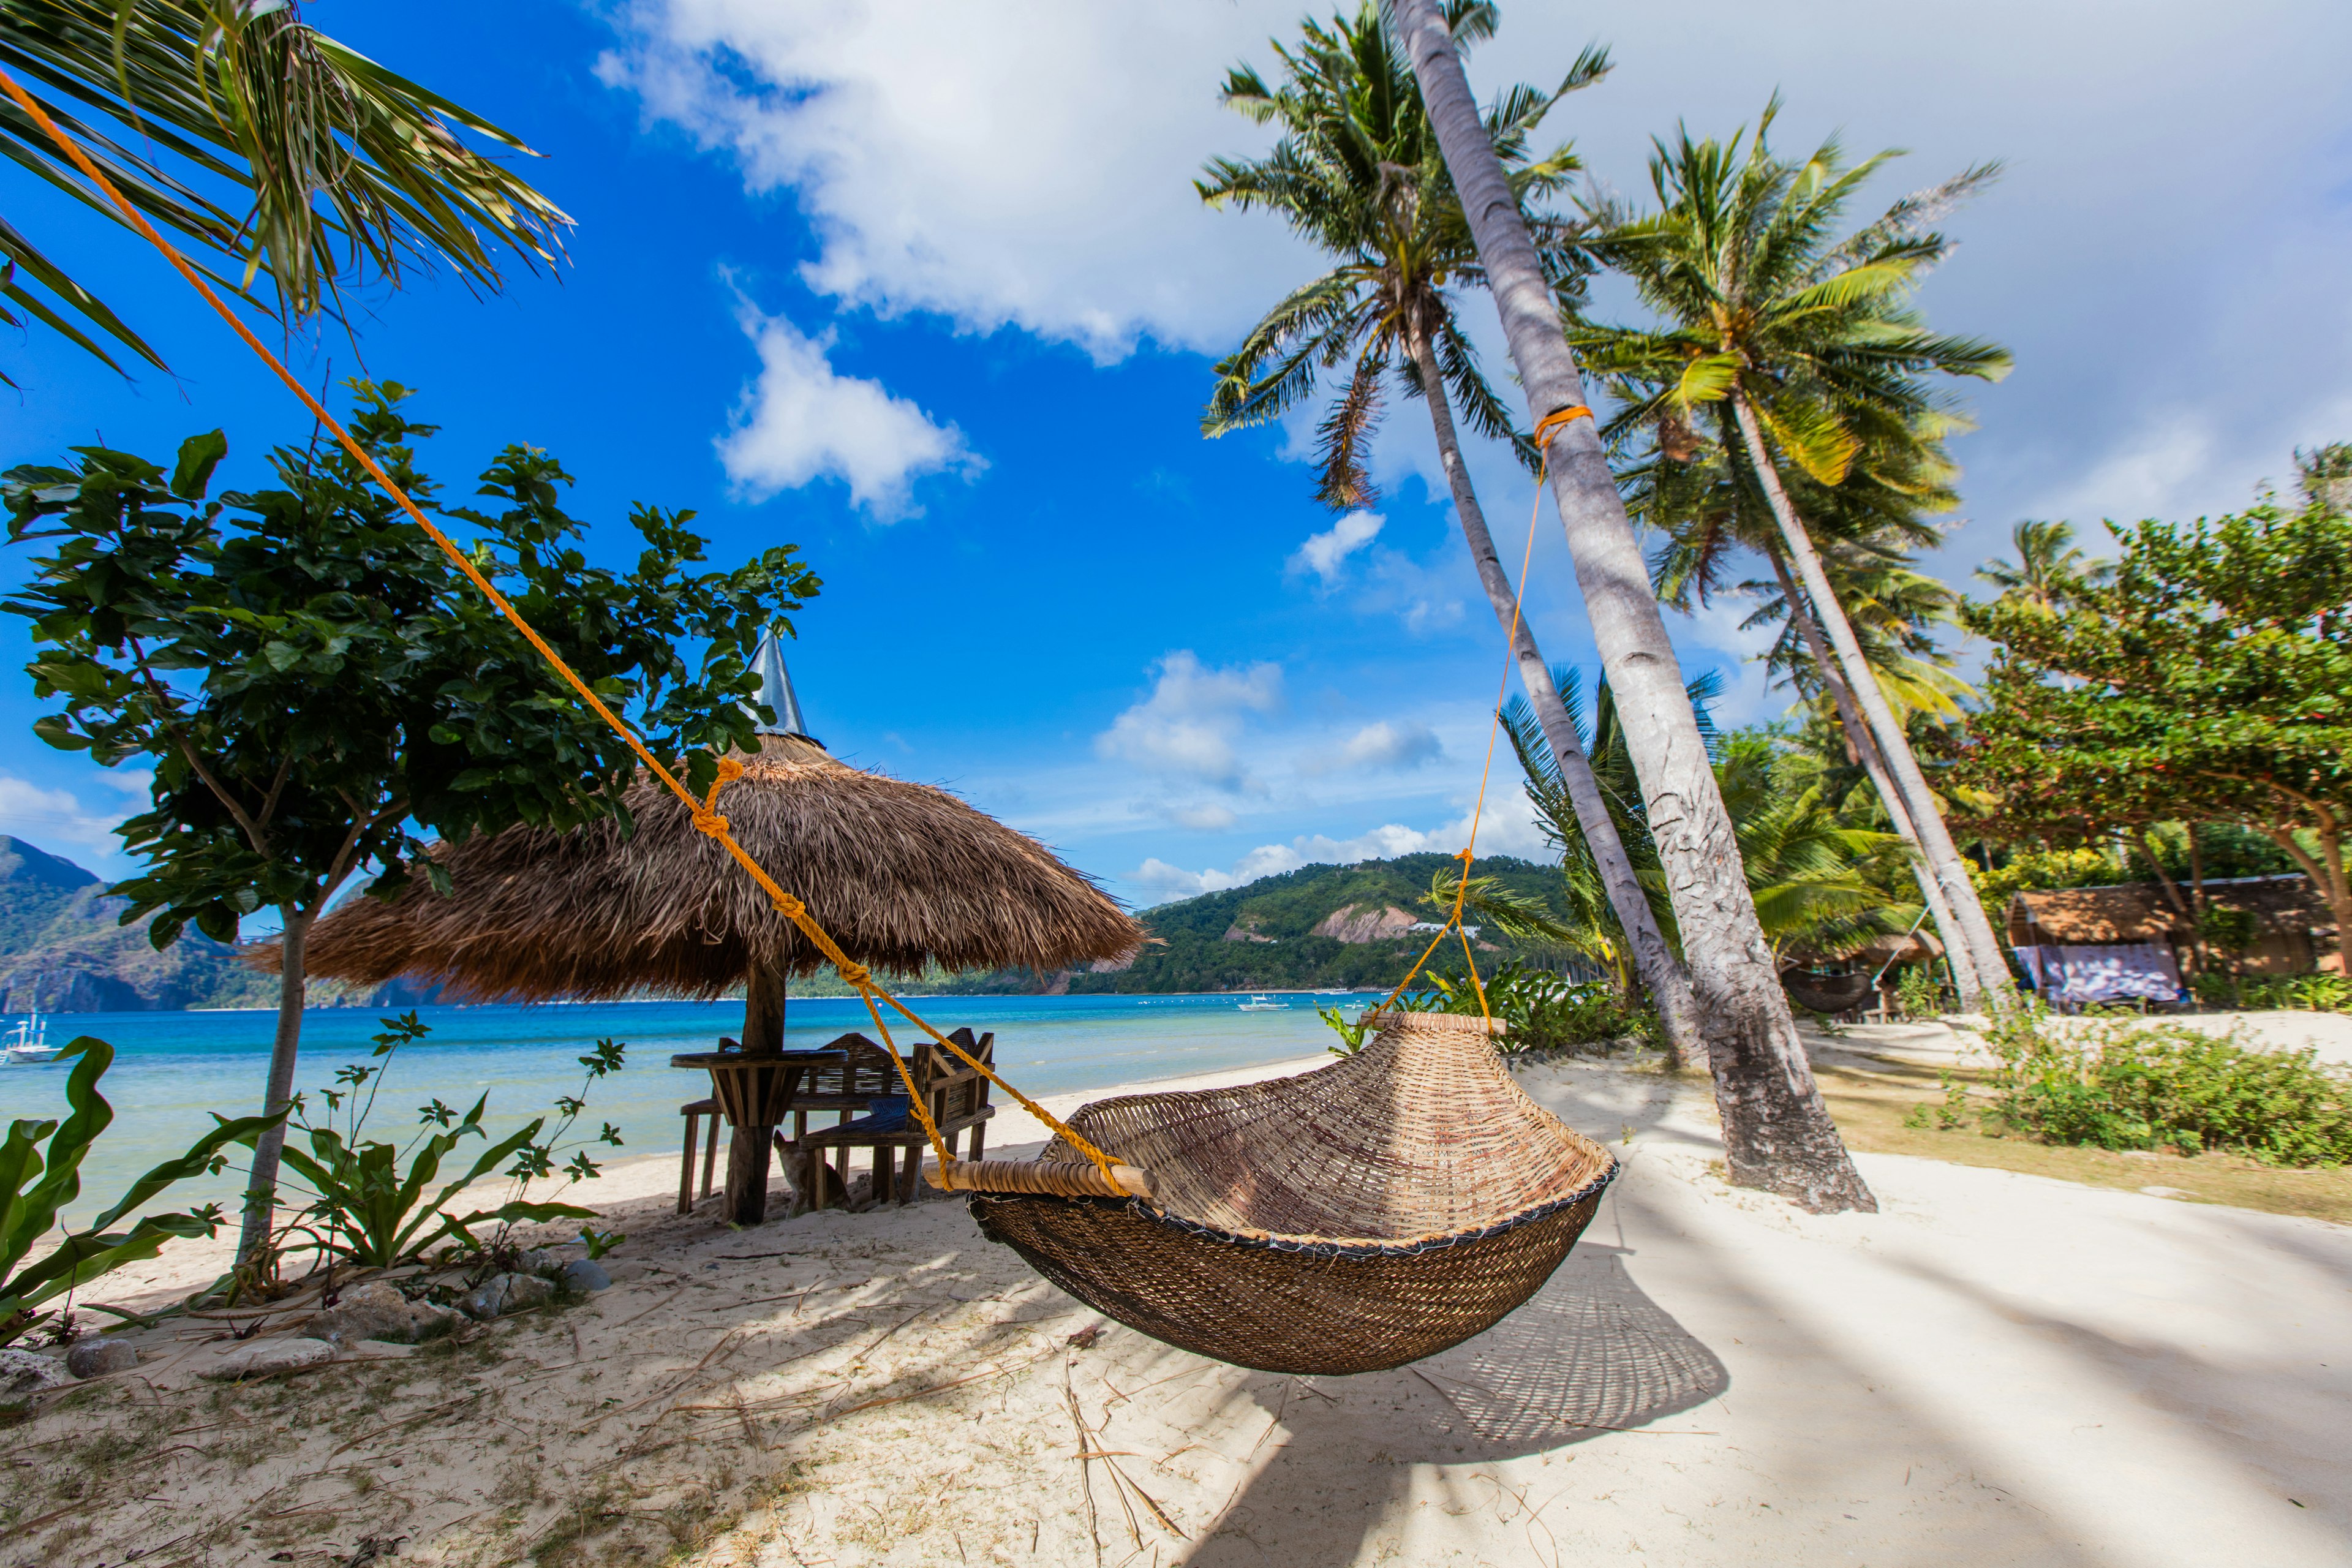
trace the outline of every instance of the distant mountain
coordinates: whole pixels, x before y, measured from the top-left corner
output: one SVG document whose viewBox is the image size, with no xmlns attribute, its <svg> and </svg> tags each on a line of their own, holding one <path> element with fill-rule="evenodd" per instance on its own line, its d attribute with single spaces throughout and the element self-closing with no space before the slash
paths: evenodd
<svg viewBox="0 0 2352 1568">
<path fill-rule="evenodd" d="M 128 901 L 106 895 L 103 882 L 90 871 L 17 838 L 0 836 L 0 1011 L 17 1012 L 32 1007 L 49 1012 L 126 1011 L 266 1005 L 275 1000 L 275 984 L 237 963 L 234 949 L 190 931 L 161 953 L 149 944 L 146 920 L 125 927 L 117 922 Z"/>
<path fill-rule="evenodd" d="M 1433 933 L 1428 927 L 1444 917 L 1423 903 L 1434 873 L 1454 864 L 1449 857 L 1431 853 L 1346 866 L 1317 865 L 1148 910 L 1139 917 L 1151 936 L 1141 956 L 1121 968 L 1104 965 L 1066 977 L 1073 993 L 1157 993 L 1387 986 L 1398 981 Z M 1473 872 L 1561 910 L 1559 869 L 1496 856 L 1474 862 Z M 1485 932 L 1477 944 L 1499 959 L 1509 954 L 1511 944 Z"/>
<path fill-rule="evenodd" d="M 149 943 L 147 918 L 127 926 L 118 923 L 128 900 L 108 895 L 100 879 L 85 868 L 17 838 L 0 835 L 0 1013 L 172 1010 L 196 1007 L 275 1006 L 278 982 L 239 963 L 236 949 L 187 929 L 171 947 L 159 952 Z M 338 987 L 312 985 L 312 1005 L 414 1005 L 419 999 L 410 987 L 387 987 L 375 995 L 347 999 Z"/>
</svg>

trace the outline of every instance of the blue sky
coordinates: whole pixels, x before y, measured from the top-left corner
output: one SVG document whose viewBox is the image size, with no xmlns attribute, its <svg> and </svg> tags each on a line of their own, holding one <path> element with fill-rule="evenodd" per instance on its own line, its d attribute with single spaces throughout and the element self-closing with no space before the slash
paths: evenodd
<svg viewBox="0 0 2352 1568">
<path fill-rule="evenodd" d="M 826 579 L 790 658 L 813 728 L 848 761 L 959 790 L 1142 905 L 1306 861 L 1458 846 L 1477 779 L 1500 646 L 1433 480 L 1426 418 L 1400 402 L 1382 435 L 1379 518 L 1340 523 L 1314 506 L 1298 429 L 1202 441 L 1195 426 L 1212 358 L 1315 263 L 1267 220 L 1202 212 L 1189 183 L 1204 157 L 1254 150 L 1262 134 L 1213 102 L 1224 67 L 1293 27 L 1298 6 L 1230 0 L 816 4 L 737 0 L 373 5 L 313 0 L 314 23 L 517 132 L 547 156 L 532 174 L 578 220 L 569 266 L 484 300 L 443 279 L 371 298 L 357 349 L 337 335 L 296 347 L 307 379 L 368 371 L 423 388 L 430 468 L 451 489 L 509 440 L 548 447 L 578 476 L 572 509 L 621 552 L 631 500 L 698 508 L 722 560 L 792 540 Z M 1588 39 L 1612 45 L 1619 70 L 1554 116 L 1599 180 L 1638 195 L 1648 138 L 1675 124 L 1727 134 L 1781 89 L 1785 150 L 1840 131 L 1853 151 L 1910 147 L 1876 193 L 1885 200 L 1983 158 L 2006 159 L 2010 174 L 1950 224 L 1964 244 L 1923 296 L 1936 324 L 2010 344 L 2017 373 L 1970 395 L 1981 428 L 1963 440 L 1965 519 L 1931 568 L 1961 582 L 2020 517 L 2189 514 L 2237 505 L 2300 445 L 2352 436 L 2352 9 L 2326 0 L 1889 6 L 1834 0 L 1570 7 L 1518 2 L 1472 67 L 1480 86 L 1556 76 Z M 289 400 L 149 255 L 14 180 L 8 210 L 156 342 L 175 373 L 124 382 L 40 337 L 0 344 L 18 384 L 0 459 L 47 461 L 91 438 L 161 455 L 187 433 L 225 426 L 236 465 L 305 431 Z M 119 874 L 108 835 L 141 786 L 37 743 L 28 682 L 0 676 L 0 829 Z M 1591 668 L 1592 654 L 1554 518 L 1545 521 L 1527 596 L 1548 654 Z M 1726 670 L 1734 721 L 1776 714 L 1728 606 L 1674 627 L 1687 668 Z M 1496 452 L 1475 468 L 1507 553 L 1524 538 L 1530 488 Z M 1484 847 L 1540 853 L 1521 801 L 1507 784 L 1489 805 Z M 0 626 L 0 669 L 17 670 L 30 650 L 14 620 Z M 1485 300 L 1465 301 L 1500 373 Z"/>
</svg>

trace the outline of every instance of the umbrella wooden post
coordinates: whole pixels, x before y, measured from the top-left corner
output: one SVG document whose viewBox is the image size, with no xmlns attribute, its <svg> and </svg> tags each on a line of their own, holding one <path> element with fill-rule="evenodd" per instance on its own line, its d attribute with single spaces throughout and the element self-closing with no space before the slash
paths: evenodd
<svg viewBox="0 0 2352 1568">
<path fill-rule="evenodd" d="M 731 1104 L 728 1109 L 731 1128 L 728 1163 L 725 1210 L 730 1221 L 738 1226 L 755 1226 L 764 1221 L 774 1130 L 782 1121 L 791 1089 L 790 1084 L 747 1086 L 740 1117 Z M 742 1043 L 745 1053 L 772 1057 L 782 1053 L 786 989 L 784 978 L 755 969 L 748 978 Z M 795 1069 L 789 1077 L 795 1085 L 800 1075 Z M 753 1069 L 755 1074 L 777 1069 Z"/>
</svg>

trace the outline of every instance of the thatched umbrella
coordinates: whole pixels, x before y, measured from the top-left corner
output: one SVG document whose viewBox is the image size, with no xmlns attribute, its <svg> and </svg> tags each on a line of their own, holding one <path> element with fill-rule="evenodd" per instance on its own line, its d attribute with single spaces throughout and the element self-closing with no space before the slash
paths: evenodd
<svg viewBox="0 0 2352 1568">
<path fill-rule="evenodd" d="M 746 986 L 745 1050 L 780 1050 L 788 977 L 815 971 L 824 958 L 657 781 L 643 777 L 626 792 L 634 836 L 610 817 L 568 832 L 519 827 L 432 851 L 451 875 L 446 897 L 419 879 L 391 901 L 355 898 L 317 922 L 305 947 L 309 970 L 318 976 L 373 986 L 402 975 L 472 1002 L 620 997 L 654 994 L 709 1000 Z M 940 790 L 845 766 L 807 733 L 773 637 L 761 647 L 762 699 L 778 716 L 717 801 L 736 838 L 830 933 L 852 960 L 877 970 L 914 974 L 933 963 L 951 970 L 1018 966 L 1045 971 L 1133 953 L 1143 932 L 1090 880 L 1038 844 Z M 764 1205 L 768 1131 L 739 1126 L 730 1190 L 745 1210 Z"/>
</svg>

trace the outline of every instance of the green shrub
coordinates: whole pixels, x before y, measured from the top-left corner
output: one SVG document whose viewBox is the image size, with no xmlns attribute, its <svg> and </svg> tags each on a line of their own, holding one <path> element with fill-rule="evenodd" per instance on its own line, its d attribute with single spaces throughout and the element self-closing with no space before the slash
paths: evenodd
<svg viewBox="0 0 2352 1568">
<path fill-rule="evenodd" d="M 1905 1017 L 1912 1020 L 1935 1019 L 1945 1011 L 1947 1001 L 1946 990 L 1939 976 L 1929 966 L 1914 964 L 1904 967 L 1897 975 L 1895 999 Z"/>
<path fill-rule="evenodd" d="M 1658 1029 L 1654 1013 L 1627 1006 L 1606 983 L 1572 983 L 1555 973 L 1511 959 L 1480 976 L 1487 1012 L 1509 1026 L 1496 1046 L 1506 1055 L 1612 1045 L 1625 1039 L 1654 1041 Z M 1479 990 L 1464 972 L 1428 975 L 1429 989 L 1403 994 L 1393 1004 L 1397 1010 L 1469 1016 L 1481 1012 Z M 1336 1009 L 1320 1009 L 1318 1015 L 1342 1037 L 1343 1045 L 1328 1047 L 1336 1055 L 1353 1055 L 1370 1037 L 1361 1021 L 1350 1022 Z"/>
<path fill-rule="evenodd" d="M 213 1235 L 223 1217 L 217 1205 L 141 1217 L 123 1232 L 108 1228 L 176 1182 L 225 1169 L 231 1145 L 249 1146 L 278 1116 L 222 1120 L 182 1155 L 145 1173 L 87 1227 L 68 1232 L 35 1261 L 26 1261 L 79 1193 L 79 1166 L 114 1114 L 97 1086 L 115 1057 L 110 1044 L 82 1036 L 59 1055 L 76 1059 L 65 1088 L 69 1114 L 64 1121 L 17 1119 L 0 1141 L 0 1345 L 42 1322 L 41 1305 L 131 1262 L 153 1258 L 170 1238 Z M 113 1308 L 91 1304 L 94 1310 L 127 1317 Z"/>
<path fill-rule="evenodd" d="M 311 1190 L 289 1233 L 301 1238 L 285 1250 L 307 1249 L 360 1267 L 385 1268 L 411 1260 L 445 1240 L 462 1252 L 478 1252 L 489 1246 L 475 1231 L 492 1225 L 499 1238 L 516 1223 L 596 1218 L 594 1211 L 573 1205 L 526 1201 L 529 1183 L 554 1172 L 553 1156 L 569 1147 L 574 1157 L 562 1169 L 576 1183 L 600 1173 L 583 1146 L 590 1142 L 618 1145 L 620 1135 L 608 1122 L 595 1138 L 562 1142 L 585 1105 L 584 1096 L 559 1098 L 557 1127 L 542 1142 L 543 1115 L 494 1143 L 482 1125 L 487 1094 L 462 1115 L 437 1099 L 419 1110 L 419 1130 L 405 1147 L 362 1137 L 391 1056 L 402 1046 L 430 1034 L 414 1012 L 383 1021 L 386 1030 L 373 1037 L 376 1064 L 352 1064 L 337 1070 L 335 1089 L 320 1091 L 326 1116 L 314 1125 L 305 1098 L 297 1096 L 291 1124 L 308 1148 L 289 1138 L 282 1154 L 287 1168 Z M 473 1183 L 491 1174 L 511 1158 L 511 1187 L 503 1203 L 460 1215 L 450 1208 Z M 625 1047 L 606 1039 L 580 1059 L 591 1082 L 621 1067 Z M 442 1163 L 471 1136 L 486 1145 L 465 1173 L 438 1186 Z"/>
<path fill-rule="evenodd" d="M 1999 1063 L 1992 1075 L 1996 1114 L 2010 1129 L 2052 1142 L 2124 1150 L 2175 1149 L 2185 1154 L 2227 1149 L 2268 1164 L 2335 1167 L 2352 1161 L 2352 1071 L 2317 1061 L 2315 1050 L 2274 1051 L 2249 1048 L 2241 1037 L 2216 1037 L 2179 1025 L 2097 1023 L 2059 1036 L 2040 1010 L 2028 1008 L 1997 1022 L 1987 1037 Z"/>
<path fill-rule="evenodd" d="M 2210 972 L 2197 976 L 2192 984 L 2199 1000 L 2209 1006 L 2229 1006 L 2260 1010 L 2276 1008 L 2331 1012 L 2352 1012 L 2352 983 L 2342 974 L 2318 973 L 2284 976 L 2252 976 L 2239 978 Z"/>
</svg>

